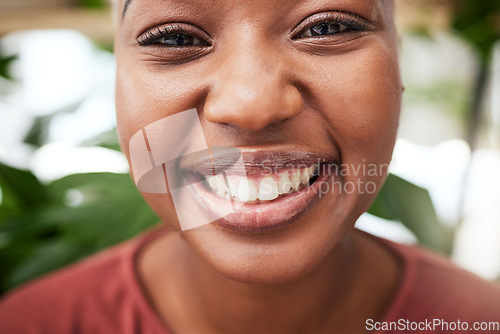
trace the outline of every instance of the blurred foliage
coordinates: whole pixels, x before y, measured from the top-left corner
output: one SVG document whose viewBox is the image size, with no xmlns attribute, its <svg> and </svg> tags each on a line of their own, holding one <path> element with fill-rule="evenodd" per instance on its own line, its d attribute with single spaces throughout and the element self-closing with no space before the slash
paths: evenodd
<svg viewBox="0 0 500 334">
<path fill-rule="evenodd" d="M 79 7 L 90 9 L 104 9 L 109 7 L 110 1 L 108 0 L 78 0 L 78 3 Z"/>
<path fill-rule="evenodd" d="M 463 38 L 479 52 L 481 62 L 485 64 L 489 62 L 495 42 L 500 38 L 500 26 L 499 22 L 500 14 L 500 0 L 453 0 L 453 19 L 452 26 L 455 30 L 457 34 Z"/>
<path fill-rule="evenodd" d="M 0 205 L 0 261 L 2 265 L 0 271 L 0 292 L 39 276 L 89 255 L 104 248 L 137 235 L 141 231 L 160 221 L 139 194 L 129 176 L 124 174 L 96 173 L 71 175 L 55 181 L 47 185 L 42 184 L 31 172 L 19 170 L 0 163 L 0 185 L 3 199 Z"/>
<path fill-rule="evenodd" d="M 95 45 L 97 49 L 109 52 L 110 53 L 114 53 L 114 43 L 112 42 L 94 42 L 94 46 Z"/>
<path fill-rule="evenodd" d="M 39 116 L 35 118 L 31 127 L 30 130 L 25 137 L 24 142 L 25 143 L 35 147 L 39 148 L 44 145 L 48 141 L 49 135 L 49 126 L 51 122 L 55 115 L 56 114 L 50 114 L 43 116 Z"/>
<path fill-rule="evenodd" d="M 416 105 L 424 101 L 432 104 L 438 107 L 442 111 L 447 113 L 462 120 L 464 124 L 468 120 L 469 114 L 469 110 L 468 106 L 470 102 L 469 88 L 465 83 L 454 81 L 443 81 L 432 82 L 426 85 L 405 85 L 406 91 L 405 89 L 404 99 L 410 104 Z"/>
<path fill-rule="evenodd" d="M 10 73 L 9 69 L 12 62 L 18 59 L 18 55 L 12 55 L 4 56 L 0 54 L 0 77 L 2 77 L 8 80 L 14 80 Z"/>
<path fill-rule="evenodd" d="M 449 28 L 453 34 L 462 40 L 474 50 L 477 57 L 477 65 L 475 77 L 470 89 L 463 95 L 466 99 L 459 99 L 451 100 L 453 105 L 457 105 L 460 118 L 464 120 L 466 131 L 464 135 L 470 146 L 474 151 L 482 120 L 482 113 L 491 59 L 495 43 L 500 39 L 500 0 L 448 0 L 442 1 L 429 0 L 415 3 L 415 7 L 421 11 L 422 18 L 420 24 L 415 24 L 411 29 L 412 33 L 419 36 L 432 39 L 436 26 L 434 21 L 425 19 L 426 15 L 430 17 L 434 14 L 433 9 L 445 7 L 446 9 L 441 13 L 450 13 Z M 436 98 L 439 90 L 434 87 L 434 94 L 430 88 L 424 100 Z M 464 105 L 459 105 L 454 102 L 462 102 Z M 456 93 L 452 97 L 458 97 Z M 465 105 L 465 114 L 463 111 Z"/>
<path fill-rule="evenodd" d="M 113 129 L 106 132 L 100 134 L 93 138 L 87 140 L 82 143 L 82 146 L 97 146 L 117 151 L 121 151 L 117 135 L 116 129 Z"/>
<path fill-rule="evenodd" d="M 59 110 L 53 112 L 47 115 L 41 116 L 37 116 L 34 120 L 32 125 L 29 131 L 26 135 L 24 139 L 24 143 L 32 146 L 36 148 L 39 148 L 48 143 L 49 139 L 49 127 L 53 119 L 58 115 L 65 113 L 71 113 L 77 110 L 83 102 L 79 101 Z"/>
<path fill-rule="evenodd" d="M 453 231 L 440 223 L 429 195 L 428 191 L 394 175 L 390 174 L 377 197 L 367 212 L 381 218 L 402 222 L 409 230 L 413 232 L 421 244 L 429 248 L 447 255 L 451 252 L 453 237 Z"/>
<path fill-rule="evenodd" d="M 482 118 L 482 111 L 487 82 L 487 77 L 494 46 L 496 42 L 500 37 L 500 26 L 499 22 L 500 12 L 500 0 L 452 0 L 453 10 L 452 28 L 454 28 L 457 35 L 463 39 L 477 51 L 478 57 L 478 68 L 475 80 L 469 111 L 468 128 L 467 139 L 472 150 L 474 150 L 476 145 Z"/>
</svg>

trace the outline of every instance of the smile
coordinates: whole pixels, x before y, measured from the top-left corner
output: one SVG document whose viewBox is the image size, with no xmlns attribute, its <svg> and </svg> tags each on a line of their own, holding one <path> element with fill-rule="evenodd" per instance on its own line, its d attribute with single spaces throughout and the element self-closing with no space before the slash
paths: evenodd
<svg viewBox="0 0 500 334">
<path fill-rule="evenodd" d="M 201 160 L 191 163 L 190 177 L 197 180 L 194 184 L 192 194 L 195 199 L 215 225 L 224 229 L 239 232 L 264 232 L 283 228 L 295 222 L 310 209 L 314 202 L 320 200 L 318 192 L 320 184 L 327 179 L 329 173 L 325 167 L 326 157 L 309 153 L 282 153 L 266 154 L 262 160 L 262 152 L 242 152 L 243 164 L 221 167 L 216 158 L 211 160 L 211 169 L 207 167 Z M 210 171 L 217 171 L 216 175 L 210 175 Z"/>
<path fill-rule="evenodd" d="M 314 183 L 318 176 L 318 166 L 314 165 L 306 168 L 287 170 L 280 173 L 249 177 L 228 174 L 212 176 L 206 178 L 206 183 L 207 189 L 222 198 L 243 202 L 250 204 L 260 204 L 275 200 L 279 198 L 285 197 L 295 192 L 298 192 L 308 187 Z"/>
</svg>

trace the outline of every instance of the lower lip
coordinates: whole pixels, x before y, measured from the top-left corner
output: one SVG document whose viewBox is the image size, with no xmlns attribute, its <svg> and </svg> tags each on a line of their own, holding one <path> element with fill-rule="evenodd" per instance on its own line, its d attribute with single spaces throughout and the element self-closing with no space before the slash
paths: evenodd
<svg viewBox="0 0 500 334">
<path fill-rule="evenodd" d="M 320 175 L 320 177 L 310 186 L 302 190 L 266 203 L 252 204 L 244 204 L 236 209 L 234 206 L 236 202 L 218 196 L 199 183 L 194 188 L 195 196 L 200 206 L 204 208 L 209 217 L 224 217 L 217 219 L 212 219 L 213 223 L 217 226 L 233 232 L 252 233 L 260 233 L 285 228 L 291 225 L 297 221 L 299 217 L 303 215 L 314 201 L 319 198 L 319 194 L 320 184 L 327 179 L 327 175 Z"/>
</svg>

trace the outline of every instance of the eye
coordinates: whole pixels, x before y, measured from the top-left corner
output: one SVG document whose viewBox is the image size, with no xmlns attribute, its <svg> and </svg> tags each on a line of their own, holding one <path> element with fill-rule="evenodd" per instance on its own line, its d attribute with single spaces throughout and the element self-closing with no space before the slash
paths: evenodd
<svg viewBox="0 0 500 334">
<path fill-rule="evenodd" d="M 154 27 L 141 34 L 137 39 L 138 44 L 141 46 L 152 46 L 154 45 L 159 46 L 180 48 L 187 47 L 203 47 L 210 46 L 209 36 L 200 29 L 194 26 L 185 24 L 171 24 L 158 27 Z"/>
<path fill-rule="evenodd" d="M 325 22 L 320 24 L 319 24 L 312 27 L 306 30 L 306 32 L 300 37 L 302 37 L 325 36 L 335 34 L 340 32 L 349 30 L 349 28 L 345 26 L 338 23 L 335 23 Z"/>
<path fill-rule="evenodd" d="M 369 23 L 368 21 L 353 13 L 341 12 L 323 12 L 310 16 L 298 25 L 293 34 L 294 35 L 293 39 L 313 38 L 344 34 L 345 33 L 366 31 L 369 27 Z"/>
<path fill-rule="evenodd" d="M 169 46 L 201 46 L 206 45 L 199 38 L 185 34 L 171 34 L 169 35 L 163 36 L 159 38 L 156 42 L 156 43 L 163 44 Z"/>
</svg>

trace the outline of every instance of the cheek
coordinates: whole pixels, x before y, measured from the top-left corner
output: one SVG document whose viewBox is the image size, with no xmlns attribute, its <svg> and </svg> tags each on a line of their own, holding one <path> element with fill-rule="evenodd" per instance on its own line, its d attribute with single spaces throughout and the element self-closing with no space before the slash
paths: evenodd
<svg viewBox="0 0 500 334">
<path fill-rule="evenodd" d="M 152 66 L 147 66 L 132 57 L 128 56 L 126 52 L 117 52 L 117 59 L 118 65 L 116 81 L 116 96 L 117 130 L 122 150 L 130 162 L 129 141 L 136 132 L 153 123 L 168 116 L 196 107 L 197 102 L 196 95 L 191 93 L 200 88 L 187 84 L 185 77 L 177 73 L 159 67 L 155 70 Z M 180 229 L 171 194 L 155 194 L 141 193 L 156 214 L 176 229 Z"/>
<path fill-rule="evenodd" d="M 188 80 L 195 69 L 187 67 L 186 69 L 173 70 L 161 65 L 152 65 L 130 56 L 122 56 L 117 58 L 118 66 L 116 84 L 116 103 L 118 132 L 123 151 L 128 157 L 128 141 L 137 131 L 158 120 L 177 113 L 194 108 L 199 107 L 204 90 L 204 83 L 200 80 Z"/>
<path fill-rule="evenodd" d="M 336 66 L 330 66 L 327 71 L 328 75 L 322 75 L 323 81 L 322 89 L 319 98 L 325 118 L 329 120 L 332 136 L 339 146 L 342 157 L 344 162 L 360 163 L 364 160 L 376 163 L 385 163 L 389 161 L 392 154 L 393 145 L 396 137 L 401 101 L 402 88 L 400 80 L 396 53 L 381 47 L 376 48 L 372 47 L 339 57 Z"/>
<path fill-rule="evenodd" d="M 343 189 L 342 200 L 345 207 L 352 207 L 351 212 L 361 214 L 367 207 L 381 186 L 387 174 L 396 137 L 400 110 L 402 89 L 396 53 L 392 50 L 379 46 L 359 50 L 336 58 L 334 65 L 326 64 L 322 67 L 322 73 L 316 76 L 316 82 L 321 82 L 316 97 L 318 108 L 327 120 L 328 130 L 332 139 L 338 147 L 340 153 L 343 172 Z"/>
</svg>

